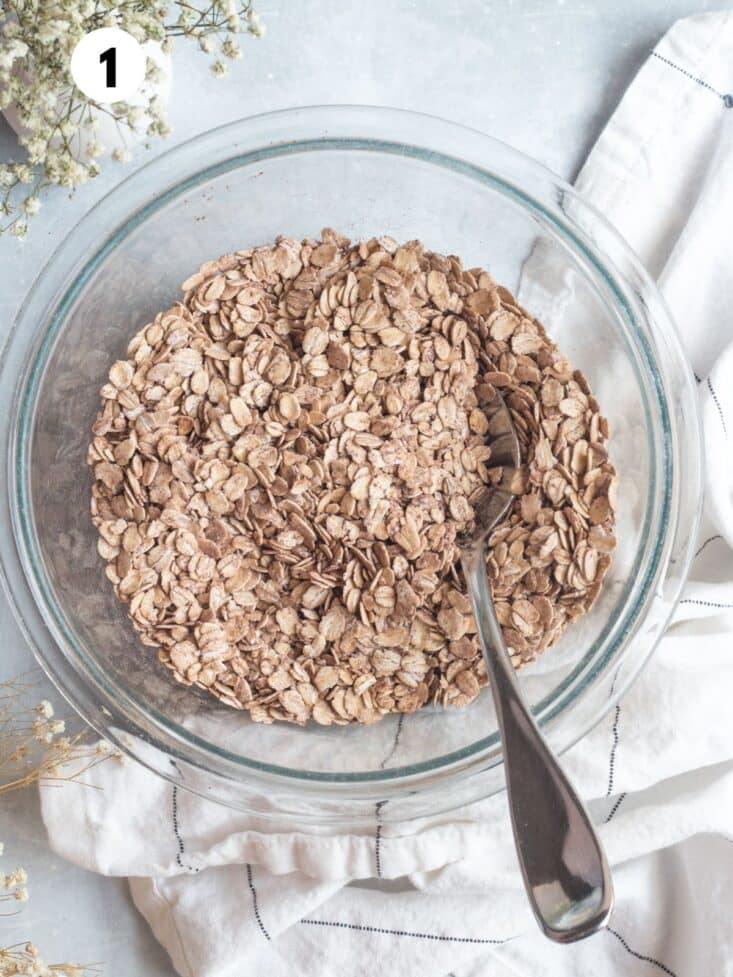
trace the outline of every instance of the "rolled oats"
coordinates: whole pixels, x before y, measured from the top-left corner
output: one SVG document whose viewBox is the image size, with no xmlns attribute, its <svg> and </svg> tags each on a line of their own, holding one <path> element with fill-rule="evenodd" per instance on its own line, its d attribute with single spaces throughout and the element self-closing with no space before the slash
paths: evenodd
<svg viewBox="0 0 733 977">
<path fill-rule="evenodd" d="M 131 339 L 127 359 L 112 364 L 87 457 L 94 474 L 92 514 L 108 576 L 142 637 L 181 683 L 197 685 L 262 722 L 372 723 L 390 712 L 411 712 L 426 704 L 466 705 L 487 681 L 457 559 L 456 536 L 472 528 L 473 504 L 491 478 L 491 432 L 487 411 L 499 388 L 514 418 L 523 453 L 511 513 L 492 535 L 488 570 L 498 614 L 515 666 L 534 658 L 596 599 L 614 547 L 614 472 L 606 450 L 608 427 L 585 381 L 549 339 L 542 326 L 482 269 L 464 269 L 460 261 L 385 237 L 354 244 L 327 228 L 318 242 L 278 238 L 274 245 L 243 250 L 206 264 L 183 284 L 184 297 Z"/>
</svg>

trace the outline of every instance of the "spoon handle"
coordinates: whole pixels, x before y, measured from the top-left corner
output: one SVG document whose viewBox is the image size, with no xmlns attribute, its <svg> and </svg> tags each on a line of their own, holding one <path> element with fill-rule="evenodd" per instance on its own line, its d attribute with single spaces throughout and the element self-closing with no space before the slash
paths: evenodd
<svg viewBox="0 0 733 977">
<path fill-rule="evenodd" d="M 530 903 L 545 935 L 556 942 L 571 942 L 592 934 L 606 924 L 613 906 L 613 887 L 607 860 L 587 812 L 546 743 L 523 698 L 492 600 L 486 569 L 486 542 L 463 553 L 462 564 L 486 664 L 501 733 L 508 797 L 516 848 Z"/>
</svg>

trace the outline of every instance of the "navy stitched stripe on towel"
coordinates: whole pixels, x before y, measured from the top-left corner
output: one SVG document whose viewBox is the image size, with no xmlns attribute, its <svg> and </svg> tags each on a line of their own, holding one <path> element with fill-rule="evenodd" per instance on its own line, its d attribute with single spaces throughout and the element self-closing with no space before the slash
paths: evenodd
<svg viewBox="0 0 733 977">
<path fill-rule="evenodd" d="M 710 91 L 723 101 L 726 107 L 733 107 L 733 96 L 721 92 L 704 80 L 694 75 L 681 66 L 673 62 L 657 52 L 652 50 L 651 56 L 656 58 L 670 67 L 684 75 L 702 87 Z"/>
<path fill-rule="evenodd" d="M 272 940 L 262 921 L 259 910 L 257 895 L 254 883 L 251 865 L 247 862 L 246 868 L 248 883 L 252 896 L 253 910 L 257 924 L 261 932 L 268 941 Z"/>
<path fill-rule="evenodd" d="M 184 870 L 196 872 L 200 872 L 200 868 L 194 868 L 187 860 L 184 864 L 183 857 L 185 854 L 185 847 L 181 833 L 178 818 L 178 788 L 175 784 L 172 789 L 172 819 L 174 832 L 178 848 L 176 859 L 178 866 Z"/>
<path fill-rule="evenodd" d="M 677 977 L 677 975 L 667 966 L 654 958 L 639 953 L 631 948 L 621 934 L 612 928 L 608 927 L 607 931 L 617 939 L 628 953 L 640 961 L 648 963 L 655 967 L 670 977 Z"/>
<path fill-rule="evenodd" d="M 609 773 L 606 797 L 610 797 L 613 791 L 615 770 L 615 760 L 619 739 L 618 727 L 620 715 L 620 703 L 615 706 L 615 716 L 612 731 L 613 740 L 609 762 Z"/>
<path fill-rule="evenodd" d="M 696 559 L 705 549 L 709 543 L 719 540 L 723 538 L 721 534 L 715 534 L 715 535 L 708 537 L 702 544 L 695 554 Z"/>
<path fill-rule="evenodd" d="M 441 942 L 488 945 L 500 945 L 508 942 L 512 938 L 500 939 L 469 937 L 391 929 L 363 924 L 324 920 L 302 919 L 300 924 L 346 929 L 376 934 L 397 936 Z"/>
<path fill-rule="evenodd" d="M 386 765 L 392 758 L 398 746 L 403 726 L 405 715 L 404 713 L 400 713 L 397 722 L 395 736 L 390 750 L 383 760 L 380 764 L 380 768 L 385 769 Z"/>
<path fill-rule="evenodd" d="M 613 818 L 627 795 L 627 793 L 623 791 L 618 797 L 615 802 L 604 823 L 609 823 Z"/>
<path fill-rule="evenodd" d="M 707 379 L 707 385 L 715 404 L 719 414 L 725 438 L 728 438 L 724 414 L 720 403 L 711 381 L 709 377 Z"/>
<path fill-rule="evenodd" d="M 375 855 L 376 873 L 378 878 L 382 878 L 381 845 L 382 835 L 381 812 L 382 808 L 386 805 L 387 799 L 376 803 L 375 810 L 376 827 L 375 836 Z M 396 726 L 394 739 L 390 750 L 380 765 L 383 770 L 394 754 L 398 746 L 403 726 L 404 718 L 405 713 L 400 713 Z"/>
<path fill-rule="evenodd" d="M 680 600 L 679 604 L 692 604 L 720 609 L 724 609 L 733 608 L 733 603 L 724 603 L 712 602 L 704 600 L 689 598 L 691 599 L 684 599 Z"/>
<path fill-rule="evenodd" d="M 377 822 L 375 837 L 375 860 L 377 877 L 382 879 L 381 844 L 382 835 L 381 810 L 388 801 L 384 800 L 376 803 L 375 810 L 375 815 Z"/>
</svg>

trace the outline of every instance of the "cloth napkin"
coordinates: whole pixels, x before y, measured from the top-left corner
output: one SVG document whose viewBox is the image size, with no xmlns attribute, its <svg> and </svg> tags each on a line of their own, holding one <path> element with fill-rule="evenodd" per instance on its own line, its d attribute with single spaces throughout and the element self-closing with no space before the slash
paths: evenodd
<svg viewBox="0 0 733 977">
<path fill-rule="evenodd" d="M 103 791 L 70 784 L 62 790 L 42 789 L 43 812 L 52 846 L 57 852 L 96 872 L 129 877 L 133 900 L 183 977 L 239 977 L 248 972 L 277 977 L 487 977 L 555 975 L 710 977 L 733 974 L 733 719 L 733 451 L 733 266 L 730 231 L 733 214 L 733 95 L 733 13 L 718 13 L 676 23 L 646 61 L 592 152 L 576 183 L 581 192 L 616 224 L 658 279 L 676 317 L 699 382 L 707 461 L 707 508 L 691 576 L 673 623 L 649 666 L 616 708 L 563 759 L 570 775 L 588 801 L 614 869 L 618 905 L 608 929 L 575 946 L 554 946 L 540 936 L 528 910 L 512 845 L 506 801 L 502 794 L 429 823 L 394 826 L 378 823 L 363 832 L 318 831 L 282 833 L 170 785 L 134 763 L 101 763 L 86 776 Z"/>
</svg>

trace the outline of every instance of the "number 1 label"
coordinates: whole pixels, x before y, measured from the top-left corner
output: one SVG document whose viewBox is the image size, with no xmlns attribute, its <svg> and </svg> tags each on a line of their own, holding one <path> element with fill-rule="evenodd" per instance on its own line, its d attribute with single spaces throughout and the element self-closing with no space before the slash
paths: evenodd
<svg viewBox="0 0 733 977">
<path fill-rule="evenodd" d="M 112 88 L 116 87 L 116 47 L 111 47 L 100 54 L 99 59 L 100 63 L 106 64 L 106 79 L 105 84 L 107 88 Z"/>
<path fill-rule="evenodd" d="M 76 86 L 92 101 L 100 103 L 110 103 L 127 100 L 136 93 L 144 81 L 146 69 L 146 54 L 139 42 L 129 33 L 119 28 L 101 28 L 84 35 L 77 44 L 71 56 L 71 71 Z"/>
</svg>

